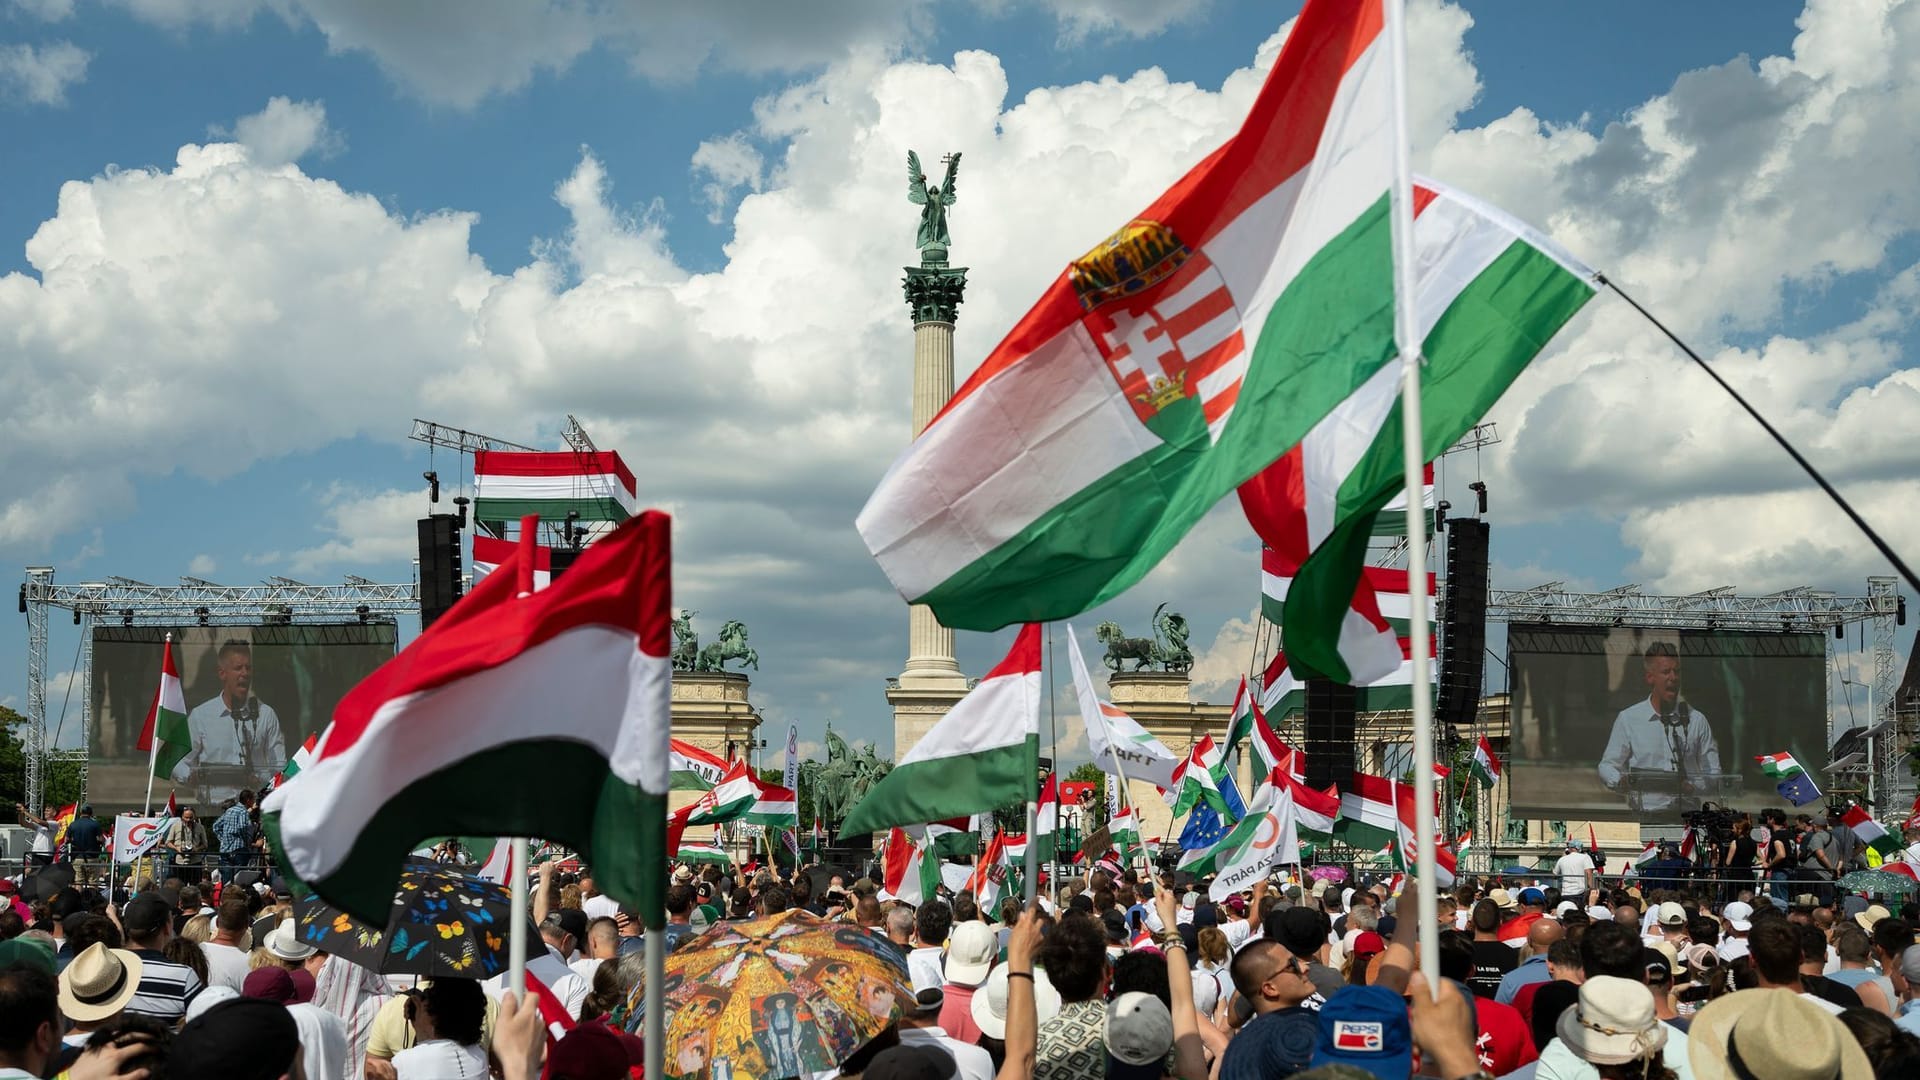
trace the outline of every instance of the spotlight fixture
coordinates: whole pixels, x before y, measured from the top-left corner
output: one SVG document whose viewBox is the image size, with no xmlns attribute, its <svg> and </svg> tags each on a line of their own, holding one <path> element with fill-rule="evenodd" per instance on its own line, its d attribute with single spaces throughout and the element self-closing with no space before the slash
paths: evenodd
<svg viewBox="0 0 1920 1080">
<path fill-rule="evenodd" d="M 358 621 L 364 625 L 369 621 L 370 609 L 368 605 L 363 604 L 356 606 L 355 611 L 358 617 Z"/>
<path fill-rule="evenodd" d="M 198 624 L 203 627 L 209 625 L 210 610 L 205 606 L 201 606 L 194 609 Z"/>
<path fill-rule="evenodd" d="M 134 622 L 134 611 L 130 608 L 125 608 L 120 611 L 121 623 L 124 626 L 132 626 Z"/>
</svg>

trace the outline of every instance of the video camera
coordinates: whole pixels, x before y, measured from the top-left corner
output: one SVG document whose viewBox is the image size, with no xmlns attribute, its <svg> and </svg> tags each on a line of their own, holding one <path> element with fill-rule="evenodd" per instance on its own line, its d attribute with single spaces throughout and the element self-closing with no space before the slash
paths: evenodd
<svg viewBox="0 0 1920 1080">
<path fill-rule="evenodd" d="M 1726 845 L 1731 843 L 1734 837 L 1733 825 L 1736 815 L 1734 811 L 1717 806 L 1711 802 L 1704 802 L 1700 810 L 1683 812 L 1682 821 L 1690 828 L 1698 831 L 1701 839 L 1708 844 Z"/>
</svg>

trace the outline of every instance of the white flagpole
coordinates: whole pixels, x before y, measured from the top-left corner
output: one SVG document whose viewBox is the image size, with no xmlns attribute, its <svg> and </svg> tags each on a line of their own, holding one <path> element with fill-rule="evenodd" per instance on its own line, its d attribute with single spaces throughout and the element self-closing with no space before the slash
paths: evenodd
<svg viewBox="0 0 1920 1080">
<path fill-rule="evenodd" d="M 1405 0 L 1383 0 L 1393 78 L 1392 113 L 1394 134 L 1393 171 L 1390 202 L 1396 349 L 1402 360 L 1401 392 L 1409 570 L 1415 586 L 1409 588 L 1413 696 L 1412 739 L 1415 751 L 1416 859 L 1422 870 L 1418 875 L 1417 915 L 1422 939 L 1430 942 L 1437 913 L 1438 884 L 1435 872 L 1435 787 L 1430 684 L 1431 654 L 1429 599 L 1423 584 L 1427 565 L 1426 526 L 1422 496 L 1425 459 L 1421 413 L 1420 372 L 1423 360 L 1415 310 L 1414 250 L 1410 142 L 1407 115 Z M 1436 1002 L 1440 992 L 1439 949 L 1428 947 L 1420 949 L 1420 967 Z"/>
<path fill-rule="evenodd" d="M 512 838 L 509 868 L 512 918 L 510 923 L 508 991 L 524 1004 L 526 984 L 525 980 L 528 944 L 526 927 L 529 917 L 527 876 L 528 840 L 523 837 Z"/>
<path fill-rule="evenodd" d="M 151 816 L 151 805 L 153 788 L 154 772 L 157 762 L 157 751 L 160 740 L 158 728 L 159 718 L 159 692 L 157 688 L 154 709 L 154 730 L 151 734 L 149 767 L 143 816 Z M 164 636 L 165 648 L 170 653 L 171 631 Z M 163 663 L 162 684 L 165 678 Z"/>
<path fill-rule="evenodd" d="M 644 937 L 645 972 L 646 988 L 643 1031 L 645 1076 L 650 1077 L 666 1077 L 664 1066 L 664 961 L 666 953 L 663 927 L 658 929 L 648 927 Z"/>
</svg>

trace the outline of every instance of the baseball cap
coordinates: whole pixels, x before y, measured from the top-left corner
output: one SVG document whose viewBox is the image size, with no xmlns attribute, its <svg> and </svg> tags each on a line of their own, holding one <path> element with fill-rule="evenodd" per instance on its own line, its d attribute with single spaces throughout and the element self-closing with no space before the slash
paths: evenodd
<svg viewBox="0 0 1920 1080">
<path fill-rule="evenodd" d="M 55 957 L 52 949 L 38 937 L 22 936 L 0 942 L 0 969 L 18 965 L 36 968 L 51 976 L 56 973 Z"/>
<path fill-rule="evenodd" d="M 645 1064 L 640 1039 L 600 1023 L 582 1023 L 571 1030 L 553 1046 L 548 1056 L 543 1080 L 593 1080 L 600 1077 L 625 1076 L 632 1066 Z"/>
<path fill-rule="evenodd" d="M 1319 1039 L 1310 1067 L 1334 1064 L 1355 1066 L 1383 1080 L 1401 1080 L 1411 1074 L 1412 1044 L 1407 1005 L 1398 994 L 1379 986 L 1347 986 L 1334 993 L 1318 1013 Z"/>
<path fill-rule="evenodd" d="M 284 1005 L 291 1003 L 295 995 L 295 989 L 289 971 L 273 964 L 251 970 L 243 980 L 242 995 L 248 998 L 264 1000 Z"/>
<path fill-rule="evenodd" d="M 1750 920 L 1754 909 L 1747 903 L 1736 901 L 1726 905 L 1723 910 L 1723 916 L 1735 931 L 1748 931 L 1751 927 Z"/>
<path fill-rule="evenodd" d="M 940 1012 L 944 1005 L 945 996 L 942 988 L 938 986 L 931 986 L 919 990 L 914 994 L 913 1004 L 907 1011 L 914 1015 L 925 1016 L 934 1015 Z"/>
<path fill-rule="evenodd" d="M 1663 926 L 1685 926 L 1687 919 L 1685 910 L 1679 903 L 1671 901 L 1661 902 L 1657 910 L 1657 922 Z"/>
<path fill-rule="evenodd" d="M 999 951 L 998 936 L 992 928 L 976 919 L 955 924 L 950 934 L 944 975 L 948 982 L 961 986 L 976 987 L 985 980 Z"/>
<path fill-rule="evenodd" d="M 1562 900 L 1554 909 L 1553 913 L 1555 917 L 1563 916 L 1570 912 L 1578 909 L 1578 905 L 1573 900 Z"/>
<path fill-rule="evenodd" d="M 169 1073 L 181 1076 L 218 1076 L 226 1080 L 273 1080 L 289 1072 L 300 1049 L 298 1026 L 284 1006 L 270 1001 L 243 997 L 218 1005 L 186 1024 L 173 1041 L 168 1060 Z"/>
<path fill-rule="evenodd" d="M 130 901 L 122 914 L 122 924 L 129 935 L 143 937 L 171 925 L 173 911 L 171 906 L 160 894 L 151 891 L 141 893 Z"/>
<path fill-rule="evenodd" d="M 558 924 L 563 931 L 574 938 L 576 948 L 585 949 L 589 922 L 584 912 L 576 908 L 559 908 L 552 912 L 549 917 Z"/>
<path fill-rule="evenodd" d="M 1662 941 L 1658 946 L 1646 947 L 1643 951 L 1643 965 L 1648 977 L 1649 984 L 1656 982 L 1668 982 L 1672 980 L 1677 962 L 1677 955 L 1669 943 Z"/>
<path fill-rule="evenodd" d="M 1140 991 L 1130 991 L 1119 996 L 1109 1005 L 1102 1032 L 1109 1059 L 1105 1075 L 1116 1080 L 1158 1080 L 1163 1073 L 1163 1060 L 1174 1041 L 1172 1021 L 1168 1007 L 1152 994 Z"/>
<path fill-rule="evenodd" d="M 1902 976 L 1910 982 L 1920 982 L 1920 945 L 1910 946 L 1902 952 L 1900 963 Z"/>
<path fill-rule="evenodd" d="M 957 1075 L 957 1064 L 952 1054 L 941 1048 L 930 1045 L 896 1045 L 881 1052 L 869 1064 L 862 1075 L 869 1080 L 951 1080 Z"/>
<path fill-rule="evenodd" d="M 1519 891 L 1518 902 L 1522 904 L 1533 905 L 1545 904 L 1545 893 L 1540 889 L 1533 887 L 1527 887 Z"/>
<path fill-rule="evenodd" d="M 1589 918 L 1596 921 L 1613 921 L 1613 910 L 1603 905 L 1590 905 L 1585 910 Z"/>
</svg>

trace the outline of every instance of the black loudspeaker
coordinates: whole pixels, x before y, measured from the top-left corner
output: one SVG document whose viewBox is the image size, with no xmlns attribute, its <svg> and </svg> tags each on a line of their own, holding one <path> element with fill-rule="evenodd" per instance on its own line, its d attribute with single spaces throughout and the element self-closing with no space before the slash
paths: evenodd
<svg viewBox="0 0 1920 1080">
<path fill-rule="evenodd" d="M 1439 675 L 1437 718 L 1444 724 L 1465 727 L 1473 724 L 1481 695 L 1485 653 L 1489 566 L 1489 523 L 1476 518 L 1453 518 L 1448 523 L 1446 602 L 1442 625 L 1444 650 Z"/>
<path fill-rule="evenodd" d="M 557 581 L 571 566 L 584 551 L 566 547 L 557 547 L 550 550 L 549 554 L 550 564 L 550 581 Z"/>
<path fill-rule="evenodd" d="M 457 516 L 453 514 L 434 514 L 417 521 L 422 630 L 426 629 L 462 596 L 461 576 L 460 529 Z"/>
<path fill-rule="evenodd" d="M 1332 784 L 1338 784 L 1343 790 L 1351 786 L 1355 769 L 1357 692 L 1353 686 L 1322 679 L 1311 679 L 1306 682 L 1306 706 L 1303 750 L 1306 755 L 1306 784 L 1316 790 L 1323 790 Z"/>
</svg>

